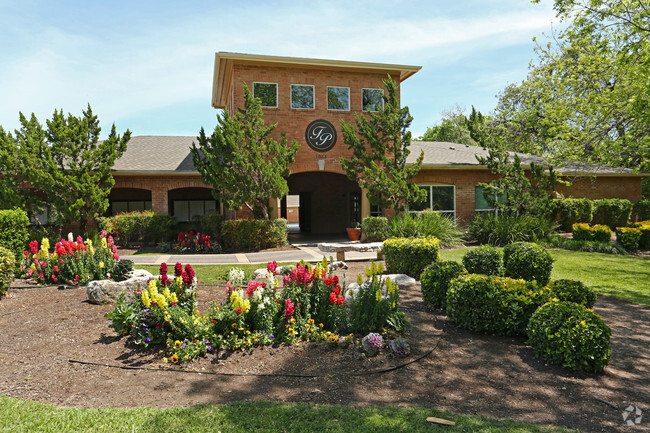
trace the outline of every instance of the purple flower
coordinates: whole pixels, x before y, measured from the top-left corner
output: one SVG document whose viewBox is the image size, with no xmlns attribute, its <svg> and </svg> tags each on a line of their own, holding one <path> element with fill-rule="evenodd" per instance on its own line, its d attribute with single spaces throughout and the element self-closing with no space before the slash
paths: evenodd
<svg viewBox="0 0 650 433">
<path fill-rule="evenodd" d="M 272 334 L 270 334 L 269 337 L 272 341 L 274 339 L 274 335 Z"/>
<path fill-rule="evenodd" d="M 181 347 L 181 349 L 185 349 L 187 347 L 186 344 L 183 344 Z"/>
<path fill-rule="evenodd" d="M 148 343 L 146 344 L 150 343 L 151 339 L 150 341 L 150 338 L 147 337 L 144 339 L 145 343 Z"/>
<path fill-rule="evenodd" d="M 148 329 L 147 328 L 143 328 L 142 332 L 144 333 L 142 334 L 146 334 L 148 333 Z"/>
</svg>

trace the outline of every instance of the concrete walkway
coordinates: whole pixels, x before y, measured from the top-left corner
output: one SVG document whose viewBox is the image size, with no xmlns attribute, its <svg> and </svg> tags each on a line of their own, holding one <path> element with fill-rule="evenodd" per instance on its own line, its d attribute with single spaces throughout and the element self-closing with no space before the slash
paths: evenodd
<svg viewBox="0 0 650 433">
<path fill-rule="evenodd" d="M 317 247 L 317 242 L 309 242 L 307 243 L 292 243 L 293 248 L 282 251 L 275 251 L 229 254 L 178 254 L 156 255 L 129 255 L 121 256 L 122 259 L 132 260 L 135 265 L 158 265 L 162 263 L 173 264 L 179 262 L 184 264 L 189 263 L 193 265 L 212 265 L 263 264 L 274 261 L 279 262 L 298 262 L 302 259 L 306 262 L 319 262 L 325 257 L 330 258 L 336 255 L 332 253 L 323 253 Z M 375 252 L 346 252 L 346 261 L 367 260 L 378 260 Z"/>
</svg>

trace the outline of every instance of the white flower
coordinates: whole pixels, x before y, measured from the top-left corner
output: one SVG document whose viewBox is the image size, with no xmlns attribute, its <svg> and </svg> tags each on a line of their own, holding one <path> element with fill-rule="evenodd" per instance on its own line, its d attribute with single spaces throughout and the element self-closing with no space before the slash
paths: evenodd
<svg viewBox="0 0 650 433">
<path fill-rule="evenodd" d="M 239 268 L 232 268 L 229 273 L 228 276 L 228 281 L 232 284 L 230 285 L 236 287 L 242 285 L 244 280 L 245 276 L 243 269 Z"/>
<path fill-rule="evenodd" d="M 74 241 L 73 234 L 74 233 L 70 232 L 68 233 L 68 237 L 67 237 L 69 242 L 73 242 Z"/>
</svg>

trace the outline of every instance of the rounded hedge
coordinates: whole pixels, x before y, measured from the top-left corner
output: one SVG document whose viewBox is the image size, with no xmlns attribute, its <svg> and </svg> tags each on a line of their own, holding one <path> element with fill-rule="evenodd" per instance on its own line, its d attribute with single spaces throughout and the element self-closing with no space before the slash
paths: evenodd
<svg viewBox="0 0 650 433">
<path fill-rule="evenodd" d="M 12 282 L 14 278 L 14 271 L 16 264 L 14 253 L 10 249 L 0 246 L 0 297 L 2 297 L 9 289 Z"/>
<path fill-rule="evenodd" d="M 536 283 L 495 276 L 489 276 L 478 274 L 468 274 L 459 276 L 450 283 L 446 299 L 447 317 L 459 326 L 470 330 L 500 335 L 526 335 L 526 329 L 529 319 L 536 309 L 550 300 L 550 290 L 546 287 L 539 287 Z"/>
<path fill-rule="evenodd" d="M 468 251 L 463 258 L 462 261 L 468 273 L 500 276 L 503 271 L 503 258 L 501 252 L 497 249 L 489 245 L 484 245 Z"/>
<path fill-rule="evenodd" d="M 552 295 L 560 301 L 574 302 L 587 308 L 593 308 L 597 297 L 596 293 L 591 289 L 583 284 L 581 281 L 565 279 L 553 281 L 548 285 Z"/>
<path fill-rule="evenodd" d="M 547 285 L 550 280 L 551 273 L 554 259 L 546 249 L 539 245 L 533 243 L 517 242 L 508 245 L 503 249 L 504 273 L 505 276 L 517 279 L 520 278 L 529 281 L 535 281 L 542 286 Z"/>
<path fill-rule="evenodd" d="M 446 297 L 448 288 L 451 281 L 461 275 L 468 273 L 462 264 L 452 261 L 439 261 L 431 264 L 423 271 L 420 277 L 422 294 L 423 299 L 431 308 L 446 309 Z"/>
<path fill-rule="evenodd" d="M 380 242 L 386 240 L 390 235 L 390 228 L 388 219 L 385 217 L 365 217 L 362 222 L 362 231 L 365 237 L 365 240 L 369 242 Z"/>
<path fill-rule="evenodd" d="M 610 342 L 611 330 L 599 316 L 584 307 L 572 302 L 549 302 L 538 309 L 531 317 L 527 328 L 528 342 L 533 348 L 538 356 L 553 364 L 561 365 L 572 370 L 591 372 L 602 372 L 609 360 L 610 354 Z"/>
<path fill-rule="evenodd" d="M 439 260 L 439 239 L 432 237 L 426 237 L 422 238 L 392 238 L 384 241 L 383 248 L 383 252 L 388 273 L 402 273 L 417 279 L 420 277 L 425 267 L 434 262 Z"/>
</svg>

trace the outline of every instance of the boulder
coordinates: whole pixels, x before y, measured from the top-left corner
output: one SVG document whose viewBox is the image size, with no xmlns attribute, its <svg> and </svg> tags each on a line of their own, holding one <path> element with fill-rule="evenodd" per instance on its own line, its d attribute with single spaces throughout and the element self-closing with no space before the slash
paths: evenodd
<svg viewBox="0 0 650 433">
<path fill-rule="evenodd" d="M 413 278 L 405 274 L 385 274 L 380 276 L 381 279 L 390 278 L 391 282 L 396 283 L 400 290 L 413 287 L 416 285 L 416 280 Z"/>
<path fill-rule="evenodd" d="M 348 265 L 343 261 L 335 261 L 330 264 L 329 265 L 329 271 L 331 272 L 339 269 L 346 270 L 348 269 Z"/>
<path fill-rule="evenodd" d="M 135 277 L 124 281 L 118 282 L 110 280 L 99 280 L 89 282 L 87 288 L 88 301 L 94 304 L 98 304 L 115 303 L 120 294 L 124 292 L 126 302 L 132 302 L 135 298 L 135 291 L 147 288 L 151 277 Z"/>
<path fill-rule="evenodd" d="M 136 278 L 140 277 L 144 278 L 153 279 L 154 275 L 149 272 L 145 270 L 139 269 L 135 269 L 129 274 L 129 278 Z"/>
</svg>

